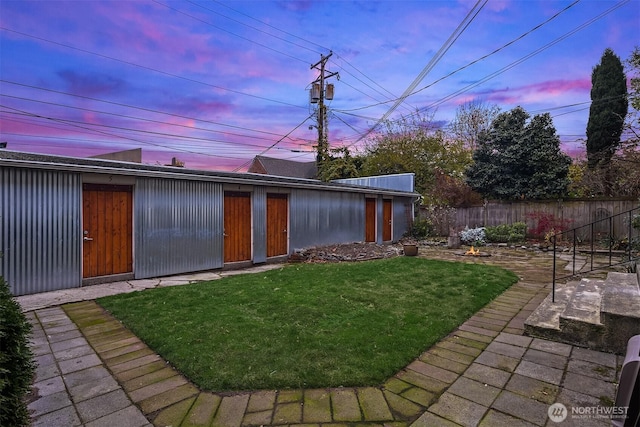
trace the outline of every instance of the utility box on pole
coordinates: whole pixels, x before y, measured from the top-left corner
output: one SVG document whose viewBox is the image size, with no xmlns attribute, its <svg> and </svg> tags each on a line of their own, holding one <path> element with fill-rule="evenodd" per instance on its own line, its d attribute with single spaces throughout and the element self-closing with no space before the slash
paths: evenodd
<svg viewBox="0 0 640 427">
<path fill-rule="evenodd" d="M 315 64 L 311 66 L 311 69 L 318 69 L 320 73 L 319 77 L 311 84 L 310 101 L 313 104 L 318 104 L 317 115 L 318 144 L 317 149 L 317 157 L 318 167 L 328 156 L 329 149 L 328 138 L 328 126 L 326 108 L 324 101 L 333 99 L 334 95 L 334 84 L 325 84 L 325 79 L 338 75 L 337 71 L 326 74 L 325 66 L 328 60 L 333 54 L 331 51 L 327 56 L 321 55 L 321 60 Z"/>
<path fill-rule="evenodd" d="M 333 100 L 334 96 L 334 85 L 330 83 L 326 85 L 325 99 L 329 100 Z"/>
<path fill-rule="evenodd" d="M 313 83 L 311 88 L 310 95 L 310 100 L 312 104 L 316 104 L 319 102 L 321 95 L 321 88 L 320 83 Z"/>
</svg>

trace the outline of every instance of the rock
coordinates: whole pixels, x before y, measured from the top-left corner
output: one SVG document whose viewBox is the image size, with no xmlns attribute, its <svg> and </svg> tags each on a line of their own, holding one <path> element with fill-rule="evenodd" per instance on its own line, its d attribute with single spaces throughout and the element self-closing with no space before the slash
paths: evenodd
<svg viewBox="0 0 640 427">
<path fill-rule="evenodd" d="M 398 256 L 401 251 L 401 246 L 395 245 L 380 245 L 373 243 L 367 243 L 359 242 L 357 243 L 332 245 L 305 249 L 294 252 L 288 259 L 292 262 L 348 262 L 386 258 Z"/>
</svg>

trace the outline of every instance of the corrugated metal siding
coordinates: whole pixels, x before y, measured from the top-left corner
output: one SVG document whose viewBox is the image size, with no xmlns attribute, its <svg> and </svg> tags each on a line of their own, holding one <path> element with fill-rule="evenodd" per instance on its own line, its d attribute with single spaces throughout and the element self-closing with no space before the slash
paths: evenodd
<svg viewBox="0 0 640 427">
<path fill-rule="evenodd" d="M 266 232 L 267 222 L 266 212 L 267 200 L 267 194 L 266 187 L 258 186 L 254 188 L 252 199 L 253 235 L 253 263 L 259 263 L 266 262 L 267 258 L 267 236 Z"/>
<path fill-rule="evenodd" d="M 82 188 L 79 174 L 10 168 L 0 168 L 0 251 L 3 255 L 0 259 L 0 273 L 9 285 L 12 293 L 16 296 L 77 287 L 81 285 L 81 202 Z"/>
<path fill-rule="evenodd" d="M 408 198 L 394 198 L 393 203 L 393 240 L 396 241 L 402 238 L 408 230 L 410 222 L 413 217 L 413 208 L 412 201 Z"/>
<path fill-rule="evenodd" d="M 364 194 L 303 190 L 292 190 L 290 198 L 290 251 L 307 247 L 347 242 L 364 241 L 365 223 L 365 201 Z"/>
<path fill-rule="evenodd" d="M 400 174 L 377 176 L 364 177 L 333 180 L 333 182 L 375 188 L 401 191 L 412 192 L 414 191 L 414 173 L 406 173 L 404 174 Z"/>
<path fill-rule="evenodd" d="M 223 267 L 223 190 L 221 184 L 208 182 L 164 179 L 155 179 L 137 178 L 134 193 L 134 270 L 136 279 L 218 268 Z"/>
</svg>

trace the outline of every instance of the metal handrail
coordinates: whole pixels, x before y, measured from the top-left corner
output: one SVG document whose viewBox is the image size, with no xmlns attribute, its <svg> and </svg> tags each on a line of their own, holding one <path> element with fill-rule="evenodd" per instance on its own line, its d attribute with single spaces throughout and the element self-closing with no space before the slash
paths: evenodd
<svg viewBox="0 0 640 427">
<path fill-rule="evenodd" d="M 573 277 L 578 274 L 587 273 L 627 263 L 636 260 L 640 260 L 640 255 L 633 256 L 632 243 L 632 237 L 633 233 L 632 220 L 635 213 L 640 214 L 640 207 L 639 207 L 620 213 L 565 231 L 555 233 L 550 237 L 553 245 L 553 265 L 552 294 L 552 302 L 555 302 L 555 292 L 557 280 Z M 629 241 L 626 252 L 626 258 L 619 262 L 613 264 L 613 219 L 624 215 L 628 215 L 628 232 L 627 237 Z M 595 225 L 608 220 L 609 232 L 608 264 L 600 267 L 594 267 L 594 255 L 597 253 L 594 247 L 595 241 Z M 564 241 L 561 237 L 570 235 L 572 239 L 566 239 L 572 242 L 572 273 L 564 276 L 557 276 L 556 273 L 557 260 L 556 262 L 557 248 L 557 241 Z M 589 230 L 590 250 L 590 269 L 583 271 L 576 272 L 576 257 L 578 240 L 577 235 L 578 231 L 584 229 L 587 226 Z"/>
</svg>

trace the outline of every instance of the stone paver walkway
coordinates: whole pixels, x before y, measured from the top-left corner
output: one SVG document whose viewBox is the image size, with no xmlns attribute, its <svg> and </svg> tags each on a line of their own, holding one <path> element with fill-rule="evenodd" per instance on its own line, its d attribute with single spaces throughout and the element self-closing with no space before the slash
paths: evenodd
<svg viewBox="0 0 640 427">
<path fill-rule="evenodd" d="M 27 406 L 32 416 L 32 427 L 43 427 L 100 426 L 139 427 L 151 425 L 147 419 L 128 397 L 124 390 L 105 366 L 85 337 L 86 330 L 82 332 L 59 306 L 26 313 L 28 318 L 33 326 L 31 344 L 37 366 L 33 388 L 36 399 Z"/>
<path fill-rule="evenodd" d="M 272 390 L 238 393 L 214 393 L 200 391 L 93 301 L 84 301 L 29 313 L 30 320 L 43 328 L 36 332 L 33 341 L 39 364 L 36 386 L 42 397 L 31 404 L 34 414 L 34 425 L 104 425 L 143 426 L 150 422 L 156 426 L 184 426 L 337 425 L 442 426 L 531 426 L 608 425 L 607 419 L 577 419 L 570 414 L 563 423 L 555 423 L 546 415 L 550 404 L 561 402 L 570 408 L 612 405 L 622 357 L 523 336 L 524 321 L 548 293 L 550 258 L 521 251 L 502 251 L 489 258 L 463 258 L 450 251 L 423 250 L 423 256 L 460 261 L 489 263 L 504 266 L 518 273 L 521 280 L 397 374 L 378 387 L 323 389 Z M 56 424 L 56 419 L 70 422 Z"/>
</svg>

